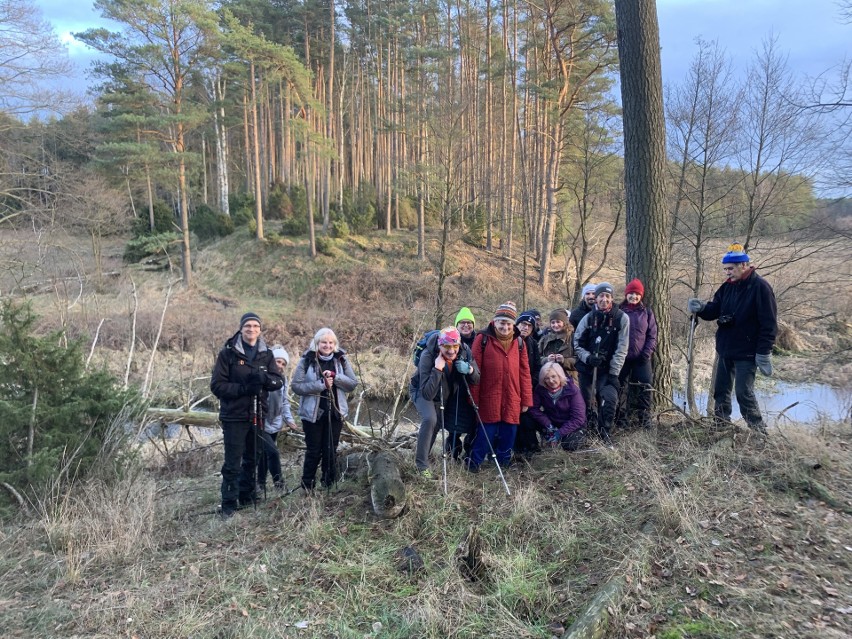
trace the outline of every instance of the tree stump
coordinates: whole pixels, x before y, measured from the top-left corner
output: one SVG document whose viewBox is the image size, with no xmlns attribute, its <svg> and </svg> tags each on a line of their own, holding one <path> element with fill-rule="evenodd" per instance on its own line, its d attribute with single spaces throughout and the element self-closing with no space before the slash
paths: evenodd
<svg viewBox="0 0 852 639">
<path fill-rule="evenodd" d="M 397 461 L 391 453 L 382 451 L 368 458 L 368 480 L 370 484 L 370 492 L 373 509 L 376 515 L 385 518 L 395 518 L 401 516 L 406 504 L 406 490 L 400 474 Z"/>
<path fill-rule="evenodd" d="M 459 570 L 463 577 L 468 580 L 474 582 L 480 581 L 483 577 L 485 573 L 486 567 L 482 560 L 482 542 L 476 526 L 470 526 L 469 530 L 457 547 L 455 555 Z"/>
</svg>

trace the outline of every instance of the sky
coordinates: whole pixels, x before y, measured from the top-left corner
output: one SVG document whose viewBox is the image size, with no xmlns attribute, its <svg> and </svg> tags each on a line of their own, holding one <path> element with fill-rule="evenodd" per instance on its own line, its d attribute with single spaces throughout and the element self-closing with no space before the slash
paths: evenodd
<svg viewBox="0 0 852 639">
<path fill-rule="evenodd" d="M 852 58 L 852 25 L 840 23 L 839 0 L 657 0 L 664 85 L 679 83 L 685 78 L 691 60 L 697 49 L 695 42 L 698 37 L 708 41 L 716 40 L 721 48 L 731 57 L 735 71 L 743 71 L 755 51 L 761 48 L 763 39 L 777 37 L 779 50 L 787 54 L 790 69 L 805 77 L 815 77 L 833 70 L 846 58 Z M 68 45 L 70 58 L 76 63 L 79 76 L 71 81 L 78 87 L 87 85 L 86 71 L 92 58 L 91 53 L 69 34 L 103 24 L 91 3 L 84 0 L 34 0 L 63 42 Z"/>
</svg>

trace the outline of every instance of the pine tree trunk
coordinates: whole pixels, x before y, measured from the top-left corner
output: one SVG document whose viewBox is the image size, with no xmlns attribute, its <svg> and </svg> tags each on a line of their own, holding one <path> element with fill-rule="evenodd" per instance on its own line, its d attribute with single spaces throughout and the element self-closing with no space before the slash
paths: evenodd
<svg viewBox="0 0 852 639">
<path fill-rule="evenodd" d="M 624 128 L 627 252 L 627 278 L 639 277 L 645 285 L 645 303 L 655 312 L 660 337 L 654 359 L 656 389 L 665 397 L 671 397 L 670 319 L 669 240 L 670 225 L 665 197 L 665 131 L 657 14 L 655 0 L 615 0 L 617 22 Z"/>
</svg>

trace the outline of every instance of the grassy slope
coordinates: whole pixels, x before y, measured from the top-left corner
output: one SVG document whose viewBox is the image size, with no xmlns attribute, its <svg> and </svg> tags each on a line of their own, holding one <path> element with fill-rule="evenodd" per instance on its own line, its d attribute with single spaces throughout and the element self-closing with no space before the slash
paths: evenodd
<svg viewBox="0 0 852 639">
<path fill-rule="evenodd" d="M 217 500 L 216 461 L 206 460 L 201 478 L 144 473 L 111 489 L 95 486 L 60 503 L 31 524 L 5 526 L 1 545 L 0 630 L 5 637 L 290 637 L 550 637 L 556 624 L 567 627 L 609 577 L 626 574 L 629 585 L 607 637 L 843 637 L 852 632 L 852 534 L 848 513 L 852 503 L 852 438 L 846 425 L 833 433 L 806 434 L 792 429 L 765 442 L 741 435 L 708 460 L 705 451 L 726 433 L 678 425 L 661 427 L 654 433 L 623 436 L 618 450 L 576 454 L 549 452 L 506 472 L 513 495 L 507 498 L 492 468 L 474 476 L 451 466 L 449 497 L 442 497 L 439 483 L 412 478 L 410 461 L 402 466 L 410 496 L 408 511 L 398 520 L 380 521 L 371 514 L 365 482 L 349 478 L 330 494 L 307 499 L 299 493 L 269 501 L 224 523 L 205 513 Z M 460 571 L 455 549 L 473 524 L 484 541 L 485 577 L 469 582 Z M 399 570 L 399 550 L 412 545 L 424 559 L 425 569 L 413 576 Z M 809 483 L 816 479 L 838 500 L 834 508 L 815 498 Z M 695 463 L 698 472 L 683 485 L 674 485 L 673 478 Z M 292 486 L 300 460 L 295 452 L 289 459 L 288 478 Z"/>
<path fill-rule="evenodd" d="M 33 520 L 7 521 L 0 532 L 0 636 L 23 637 L 481 637 L 550 637 L 560 626 L 567 627 L 610 576 L 625 575 L 630 583 L 607 637 L 844 637 L 852 633 L 851 535 L 848 510 L 852 505 L 852 439 L 848 424 L 809 434 L 790 428 L 765 443 L 741 436 L 707 461 L 706 451 L 726 434 L 665 421 L 656 433 L 623 436 L 617 451 L 572 455 L 551 452 L 507 473 L 513 496 L 507 499 L 493 469 L 471 477 L 453 466 L 450 471 L 450 496 L 443 498 L 438 485 L 413 478 L 410 461 L 402 466 L 410 495 L 409 510 L 399 521 L 380 521 L 371 516 L 365 483 L 347 479 L 333 494 L 307 499 L 295 493 L 223 523 L 205 514 L 217 503 L 219 451 L 201 450 L 193 457 L 196 473 L 151 469 L 112 485 L 92 482 L 75 494 L 45 501 Z M 209 358 L 247 307 L 263 314 L 269 339 L 280 338 L 297 354 L 319 325 L 330 323 L 361 362 L 368 382 L 380 395 L 404 379 L 410 339 L 432 323 L 435 277 L 412 258 L 413 244 L 376 238 L 343 242 L 334 255 L 305 260 L 303 244 L 272 246 L 225 242 L 196 256 L 197 290 L 175 293 L 162 340 L 188 350 L 178 381 L 167 379 L 176 356 L 159 354 L 155 374 L 160 397 L 203 394 L 204 379 L 189 391 L 173 389 L 209 369 Z M 503 298 L 521 299 L 520 278 L 505 278 L 494 258 L 460 243 L 454 245 L 447 306 L 450 318 L 460 304 L 470 304 L 483 320 Z M 123 370 L 127 317 L 126 291 L 117 287 L 79 305 L 80 334 L 93 334 L 100 318 L 106 316 L 98 355 Z M 150 345 L 165 295 L 162 275 L 138 273 L 142 340 Z M 470 583 L 459 569 L 455 549 L 473 524 L 484 539 L 485 578 Z M 398 570 L 398 551 L 413 545 L 424 559 L 426 569 L 412 577 Z M 565 297 L 555 288 L 546 295 L 529 282 L 527 305 L 544 310 Z M 698 472 L 683 486 L 672 479 L 695 463 Z M 837 500 L 832 507 L 821 500 L 814 479 Z M 288 461 L 291 485 L 301 460 L 297 451 Z M 138 370 L 143 372 L 148 355 L 141 348 Z"/>
</svg>

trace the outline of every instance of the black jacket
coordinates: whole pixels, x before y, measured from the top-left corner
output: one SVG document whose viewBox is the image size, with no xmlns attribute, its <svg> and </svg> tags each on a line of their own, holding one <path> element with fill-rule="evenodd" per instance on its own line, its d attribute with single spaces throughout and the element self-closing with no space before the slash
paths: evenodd
<svg viewBox="0 0 852 639">
<path fill-rule="evenodd" d="M 584 299 L 581 299 L 579 305 L 572 310 L 569 317 L 570 324 L 576 329 L 585 315 L 595 308 L 594 303 L 591 307 L 587 305 Z"/>
<path fill-rule="evenodd" d="M 284 382 L 271 351 L 261 338 L 257 343 L 257 352 L 253 361 L 249 364 L 245 357 L 245 351 L 240 332 L 228 340 L 219 353 L 212 374 L 210 386 L 212 392 L 220 401 L 219 421 L 247 421 L 252 418 L 253 402 L 252 388 L 247 384 L 247 378 L 253 373 L 265 373 L 266 381 L 260 393 L 262 409 L 265 414 L 268 407 L 268 392 L 282 388 Z"/>
<path fill-rule="evenodd" d="M 756 354 L 770 354 L 777 335 L 777 308 L 774 293 L 770 285 L 753 270 L 748 277 L 733 283 L 728 281 L 722 284 L 706 307 L 698 316 L 705 320 L 716 320 L 730 316 L 732 321 L 719 325 L 716 335 L 716 350 L 722 358 L 738 360 L 753 359 Z"/>
</svg>

